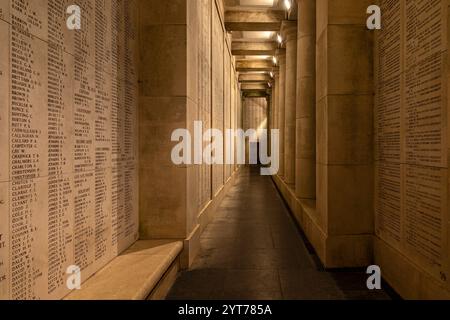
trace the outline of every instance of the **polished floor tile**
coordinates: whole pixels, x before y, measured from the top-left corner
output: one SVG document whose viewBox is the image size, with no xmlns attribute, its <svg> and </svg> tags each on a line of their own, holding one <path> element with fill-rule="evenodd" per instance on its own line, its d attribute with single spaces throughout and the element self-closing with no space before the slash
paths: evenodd
<svg viewBox="0 0 450 320">
<path fill-rule="evenodd" d="M 181 273 L 167 298 L 177 300 L 181 299 L 198 300 L 206 299 L 257 300 L 290 299 L 299 300 L 387 299 L 391 297 L 384 291 L 371 292 L 365 287 L 367 278 L 364 272 L 352 270 L 328 272 L 322 269 L 309 245 L 305 242 L 270 177 L 260 176 L 257 168 L 246 167 L 241 170 L 236 183 L 218 208 L 213 222 L 205 228 L 200 241 L 200 251 L 190 270 Z"/>
</svg>

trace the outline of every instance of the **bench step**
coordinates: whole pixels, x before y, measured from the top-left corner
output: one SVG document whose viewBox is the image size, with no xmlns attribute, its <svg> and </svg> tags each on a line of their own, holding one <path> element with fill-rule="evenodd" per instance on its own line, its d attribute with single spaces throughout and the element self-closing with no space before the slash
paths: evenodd
<svg viewBox="0 0 450 320">
<path fill-rule="evenodd" d="M 68 300 L 144 300 L 148 298 L 169 269 L 173 270 L 173 265 L 179 262 L 179 256 L 183 248 L 183 243 L 179 241 L 151 240 L 143 240 L 136 243 L 121 255 L 117 257 L 83 284 L 81 290 L 77 290 L 69 294 L 65 299 Z"/>
</svg>

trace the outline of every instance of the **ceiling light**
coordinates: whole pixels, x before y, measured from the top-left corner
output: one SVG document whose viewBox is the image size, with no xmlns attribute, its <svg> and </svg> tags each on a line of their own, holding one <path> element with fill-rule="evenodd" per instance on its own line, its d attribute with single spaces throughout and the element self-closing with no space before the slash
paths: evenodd
<svg viewBox="0 0 450 320">
<path fill-rule="evenodd" d="M 282 36 L 279 34 L 277 34 L 277 42 L 278 40 L 279 44 L 282 44 L 283 40 Z"/>
<path fill-rule="evenodd" d="M 291 8 L 291 0 L 284 0 L 284 5 L 287 11 L 288 9 L 288 12 Z"/>
</svg>

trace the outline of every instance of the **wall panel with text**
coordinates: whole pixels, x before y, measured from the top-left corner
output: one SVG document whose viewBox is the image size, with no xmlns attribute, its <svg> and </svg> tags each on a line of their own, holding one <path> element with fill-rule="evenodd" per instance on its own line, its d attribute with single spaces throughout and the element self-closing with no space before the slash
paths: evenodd
<svg viewBox="0 0 450 320">
<path fill-rule="evenodd" d="M 0 233 L 0 299 L 56 299 L 68 294 L 66 267 L 73 265 L 80 267 L 82 280 L 85 280 L 134 242 L 138 236 L 137 161 L 137 103 L 136 0 L 0 0 L 0 111 Z M 81 30 L 69 30 L 66 25 L 66 9 L 73 3 L 81 8 Z"/>
<path fill-rule="evenodd" d="M 376 179 L 375 200 L 376 236 L 394 249 L 427 275 L 433 278 L 444 287 L 449 285 L 448 212 L 448 49 L 448 2 L 443 0 L 418 0 L 412 1 L 380 0 L 383 17 L 383 28 L 378 34 L 376 44 L 376 70 L 377 86 L 375 111 L 376 159 L 375 175 Z"/>
</svg>

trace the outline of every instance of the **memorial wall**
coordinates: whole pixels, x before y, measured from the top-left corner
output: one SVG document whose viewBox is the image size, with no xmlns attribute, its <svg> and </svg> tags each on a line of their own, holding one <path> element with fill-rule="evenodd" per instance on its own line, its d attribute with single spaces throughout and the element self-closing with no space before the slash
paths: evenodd
<svg viewBox="0 0 450 320">
<path fill-rule="evenodd" d="M 375 207 L 376 235 L 375 256 L 387 280 L 405 297 L 418 298 L 417 293 L 426 294 L 430 292 L 436 296 L 441 296 L 433 287 L 449 290 L 450 278 L 448 236 L 449 219 L 448 200 L 448 23 L 448 2 L 444 0 L 385 0 L 379 2 L 383 13 L 383 27 L 377 36 L 375 52 L 376 79 L 375 130 Z"/>
<path fill-rule="evenodd" d="M 138 85 L 136 61 L 137 57 L 136 0 L 0 0 L 0 145 L 3 149 L 0 153 L 0 299 L 57 299 L 67 295 L 67 268 L 72 265 L 79 267 L 84 281 L 138 239 L 137 115 Z M 73 3 L 81 7 L 81 30 L 69 30 L 66 25 L 66 8 Z"/>
<path fill-rule="evenodd" d="M 218 10 L 214 9 L 212 15 L 212 128 L 221 130 L 221 132 L 224 132 L 225 125 L 224 110 L 224 63 L 225 41 L 225 30 Z M 212 195 L 215 196 L 220 190 L 224 183 L 224 166 L 214 164 L 212 171 Z"/>
<path fill-rule="evenodd" d="M 239 127 L 238 110 L 240 103 L 240 97 L 238 86 L 238 80 L 233 58 L 230 50 L 231 45 L 223 25 L 222 9 L 215 1 L 207 0 L 199 0 L 196 5 L 198 14 L 192 20 L 197 22 L 199 31 L 197 36 L 198 48 L 198 73 L 192 78 L 198 78 L 198 103 L 196 120 L 202 121 L 204 132 L 210 128 L 217 129 L 224 133 L 226 129 Z M 230 165 L 209 165 L 204 163 L 198 168 L 198 208 L 200 212 L 205 208 L 227 181 L 237 167 Z M 211 143 L 204 141 L 204 149 Z"/>
<path fill-rule="evenodd" d="M 211 59 L 211 44 L 212 40 L 211 33 L 211 16 L 213 8 L 213 2 L 209 0 L 201 0 L 199 19 L 200 28 L 199 37 L 199 90 L 199 114 L 198 118 L 203 124 L 203 129 L 207 130 L 211 128 Z M 212 198 L 211 188 L 212 166 L 204 163 L 199 169 L 199 193 L 198 206 L 200 210 L 206 206 Z M 208 143 L 206 141 L 203 146 L 206 147 Z"/>
</svg>

